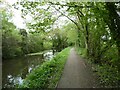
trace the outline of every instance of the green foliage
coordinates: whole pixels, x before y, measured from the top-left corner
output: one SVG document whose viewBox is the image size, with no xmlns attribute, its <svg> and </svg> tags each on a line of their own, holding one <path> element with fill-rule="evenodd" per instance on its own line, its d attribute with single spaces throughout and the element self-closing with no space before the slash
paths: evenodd
<svg viewBox="0 0 120 90">
<path fill-rule="evenodd" d="M 87 57 L 86 56 L 87 51 L 86 48 L 83 48 L 77 47 L 75 48 L 77 52 L 77 53 L 83 57 Z"/>
<path fill-rule="evenodd" d="M 76 15 L 78 18 L 76 23 L 79 25 L 75 25 L 80 29 L 80 37 L 78 37 L 80 40 L 80 47 L 79 47 L 76 49 L 77 51 L 80 55 L 85 57 L 86 56 L 90 59 L 92 63 L 96 63 L 95 64 L 100 66 L 101 67 L 97 67 L 101 70 L 97 70 L 99 77 L 100 75 L 100 80 L 102 80 L 102 84 L 103 84 L 107 87 L 116 87 L 119 85 L 120 73 L 120 64 L 118 63 L 120 59 L 119 60 L 120 50 L 119 46 L 120 44 L 120 38 L 118 41 L 119 36 L 120 35 L 116 36 L 118 33 L 120 34 L 118 31 L 119 26 L 118 23 L 120 20 L 118 19 L 118 15 L 116 15 L 116 10 L 119 8 L 117 4 L 113 3 L 98 3 L 90 2 L 92 3 L 87 2 L 85 3 L 81 3 L 85 6 L 94 6 L 94 8 L 78 8 L 78 3 L 72 3 L 68 5 L 70 14 L 72 12 L 72 15 L 75 15 L 75 13 L 78 15 Z M 69 7 L 69 5 L 73 5 L 74 6 L 73 7 Z M 114 21 L 114 20 L 117 20 L 116 25 Z M 85 48 L 83 49 L 81 48 L 85 46 Z M 72 11 L 73 9 L 75 11 Z M 76 7 L 74 7 L 75 6 L 76 4 Z M 76 11 L 79 10 L 78 12 Z M 78 34 L 79 36 L 79 33 L 77 33 Z M 80 3 L 79 5 L 81 5 Z M 114 15 L 111 15 L 112 14 Z M 114 74 L 115 73 L 117 74 Z"/>
<path fill-rule="evenodd" d="M 4 16 L 5 15 L 5 11 L 4 13 L 2 18 L 2 29 L 1 27 L 2 33 L 2 53 L 3 53 L 2 57 L 5 58 L 9 58 L 19 55 L 23 54 L 22 53 L 22 49 L 21 51 L 20 43 L 22 40 L 21 36 L 20 36 L 18 31 L 13 23 L 9 22 L 8 21 L 8 20 L 6 16 Z"/>
<path fill-rule="evenodd" d="M 42 51 L 44 50 L 43 45 L 42 35 L 39 33 L 32 33 L 34 34 L 29 33 L 28 36 L 27 45 L 29 54 L 30 53 Z"/>
<path fill-rule="evenodd" d="M 3 57 L 12 57 L 23 53 L 24 54 L 34 52 L 38 52 L 47 49 L 51 49 L 55 50 L 60 51 L 66 47 L 68 46 L 72 46 L 73 45 L 78 46 L 76 49 L 79 54 L 90 59 L 92 62 L 100 66 L 98 70 L 98 73 L 102 81 L 106 83 L 105 85 L 118 85 L 114 83 L 119 83 L 120 81 L 119 73 L 113 75 L 116 71 L 120 72 L 120 62 L 119 64 L 120 56 L 120 22 L 120 18 L 118 13 L 120 12 L 120 8 L 118 3 L 114 2 L 109 3 L 107 2 L 70 2 L 62 4 L 62 3 L 47 3 L 31 1 L 26 0 L 28 1 L 21 1 L 20 4 L 22 6 L 22 16 L 25 20 L 27 15 L 29 15 L 33 18 L 31 22 L 27 22 L 27 27 L 29 28 L 29 32 L 27 33 L 26 34 L 26 30 L 22 30 L 19 35 L 18 32 L 13 24 L 9 22 L 8 18 L 10 18 L 5 14 L 7 13 L 2 13 L 2 23 L 3 21 L 2 28 L 3 36 L 2 40 L 3 44 Z M 46 62 L 45 66 L 49 66 L 45 68 L 45 67 L 42 66 L 30 76 L 27 78 L 31 78 L 30 85 L 29 84 L 29 80 L 26 79 L 25 83 L 26 83 L 24 87 L 33 87 L 31 86 L 37 87 L 42 84 L 44 87 L 48 87 L 49 85 L 48 81 L 51 81 L 50 76 L 54 73 L 55 73 L 52 69 L 50 70 L 47 68 L 51 68 L 51 64 L 54 60 L 54 64 L 58 65 L 55 59 L 49 62 Z M 66 17 L 71 21 L 74 22 L 63 26 L 62 28 L 52 28 L 54 24 L 55 20 L 58 20 L 57 15 L 54 14 L 56 8 L 60 8 L 56 12 Z M 44 73 L 49 73 L 45 76 L 45 75 L 40 74 L 40 76 L 37 74 L 39 70 Z M 40 78 L 38 80 L 33 77 L 34 75 L 38 75 Z M 42 76 L 47 79 L 43 80 Z M 44 71 L 48 69 L 49 71 L 44 72 Z M 112 82 L 112 78 L 113 80 L 115 82 Z M 40 81 L 41 79 L 41 82 L 37 82 Z M 108 68 L 110 69 L 105 69 Z M 100 71 L 102 70 L 103 72 Z"/>
<path fill-rule="evenodd" d="M 113 66 L 117 66 L 118 60 L 119 62 L 118 57 L 120 57 L 116 54 L 118 53 L 116 45 L 112 45 L 112 47 L 111 47 L 105 52 L 104 53 L 103 57 L 104 56 L 102 59 L 103 61 L 102 62 Z M 113 53 L 110 53 L 111 52 Z"/>
<path fill-rule="evenodd" d="M 43 45 L 45 50 L 50 50 L 51 49 L 53 45 L 52 46 L 52 42 L 48 41 L 44 42 Z"/>
<path fill-rule="evenodd" d="M 49 35 L 51 38 L 52 43 L 53 47 L 52 45 L 53 49 L 54 49 L 58 51 L 58 52 L 67 47 L 68 46 L 67 39 L 67 35 L 66 37 L 67 31 L 66 30 L 58 28 L 57 28 L 53 30 L 51 30 Z"/>
<path fill-rule="evenodd" d="M 48 3 L 42 2 L 38 2 L 26 0 L 25 1 L 21 1 L 20 4 L 21 7 L 23 7 L 22 10 L 20 9 L 22 12 L 22 16 L 25 20 L 27 17 L 27 15 L 31 17 L 32 19 L 32 21 L 27 22 L 27 27 L 31 30 L 35 30 L 35 32 L 40 33 L 45 33 L 47 29 L 48 29 L 52 26 L 50 26 L 54 21 L 55 18 L 52 16 L 52 14 L 51 10 L 49 10 L 50 7 L 46 5 Z M 17 5 L 13 5 L 16 7 L 17 7 L 18 3 L 15 4 Z M 19 7 L 18 8 L 19 10 Z"/>
<path fill-rule="evenodd" d="M 17 29 L 15 25 L 11 22 L 10 23 L 8 18 L 10 18 L 6 15 L 7 11 L 3 11 L 2 16 L 2 26 L 1 31 L 2 29 L 2 53 L 3 53 L 2 55 L 3 59 L 12 58 L 16 57 L 14 56 L 19 56 L 30 53 L 42 51 L 45 49 L 51 49 L 51 48 L 51 44 L 49 44 L 50 46 L 48 46 L 44 48 L 43 44 L 45 36 L 44 34 L 38 33 L 29 33 L 29 32 L 27 33 L 25 29 Z"/>
<path fill-rule="evenodd" d="M 77 40 L 77 33 L 75 25 L 71 23 L 67 24 L 67 25 L 63 27 L 63 31 L 64 30 L 68 33 L 64 33 L 66 36 L 67 34 L 67 41 L 69 45 L 75 45 Z"/>
<path fill-rule="evenodd" d="M 59 80 L 63 70 L 65 62 L 66 62 L 70 49 L 71 48 L 67 48 L 63 50 L 59 53 L 50 61 L 45 62 L 40 66 L 36 68 L 28 75 L 27 76 L 22 85 L 18 87 L 21 88 L 55 88 L 58 82 L 58 80 Z"/>
<path fill-rule="evenodd" d="M 114 67 L 114 69 L 112 66 L 105 64 L 101 65 L 103 66 L 97 66 L 96 70 L 97 68 L 97 73 L 99 76 L 100 82 L 103 88 L 104 87 L 110 87 L 108 88 L 113 87 L 120 87 L 120 81 L 119 83 L 120 77 L 120 72 L 119 74 L 118 69 Z"/>
</svg>

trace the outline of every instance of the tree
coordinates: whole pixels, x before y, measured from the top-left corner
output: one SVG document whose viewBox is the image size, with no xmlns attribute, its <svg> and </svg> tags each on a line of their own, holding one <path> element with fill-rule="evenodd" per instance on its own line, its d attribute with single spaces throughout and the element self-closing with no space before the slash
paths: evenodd
<svg viewBox="0 0 120 90">
<path fill-rule="evenodd" d="M 112 37 L 114 41 L 116 46 L 117 46 L 118 53 L 117 57 L 118 55 L 118 62 L 119 62 L 120 58 L 119 55 L 120 57 L 120 14 L 119 16 L 120 10 L 120 4 L 119 3 L 111 2 L 110 3 L 106 3 L 106 10 L 108 10 L 108 19 L 107 17 L 108 20 L 105 19 L 107 18 L 104 18 L 106 22 L 106 24 L 107 24 L 109 28 L 111 33 L 111 37 Z M 120 73 L 120 63 L 118 63 L 117 62 L 117 66 Z"/>
<path fill-rule="evenodd" d="M 27 41 L 28 41 L 27 37 L 27 33 L 25 29 L 20 29 L 20 34 L 22 37 L 21 48 L 23 52 L 23 54 L 28 54 L 28 50 Z"/>
<path fill-rule="evenodd" d="M 21 44 L 21 36 L 19 34 L 18 30 L 17 30 L 15 25 L 13 23 L 9 22 L 8 21 L 5 11 L 3 11 L 2 16 L 1 20 L 2 18 L 2 29 L 1 27 L 2 33 L 2 51 L 3 55 L 1 56 L 4 58 L 11 58 L 18 55 L 21 55 L 22 52 L 21 51 L 20 42 Z"/>
</svg>

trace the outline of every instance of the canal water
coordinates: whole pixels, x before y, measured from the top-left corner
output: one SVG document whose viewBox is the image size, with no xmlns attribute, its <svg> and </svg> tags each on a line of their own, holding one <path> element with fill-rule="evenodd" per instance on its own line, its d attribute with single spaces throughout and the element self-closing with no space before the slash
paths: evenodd
<svg viewBox="0 0 120 90">
<path fill-rule="evenodd" d="M 53 56 L 52 50 L 49 51 L 42 54 L 30 55 L 29 55 L 22 57 L 17 58 L 9 60 L 3 60 L 2 65 L 2 88 L 12 88 L 10 87 L 14 88 L 16 84 L 22 84 L 23 80 L 24 78 L 25 80 L 26 75 L 30 73 L 33 69 L 39 66 L 44 62 L 46 61 L 44 60 L 50 60 Z"/>
</svg>

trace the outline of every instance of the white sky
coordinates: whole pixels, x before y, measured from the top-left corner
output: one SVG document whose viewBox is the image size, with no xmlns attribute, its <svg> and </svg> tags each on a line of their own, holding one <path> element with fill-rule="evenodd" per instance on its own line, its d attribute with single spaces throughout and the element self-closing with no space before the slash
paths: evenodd
<svg viewBox="0 0 120 90">
<path fill-rule="evenodd" d="M 7 2 L 11 5 L 18 1 L 19 0 L 4 0 Z"/>
<path fill-rule="evenodd" d="M 12 12 L 13 12 L 13 16 L 12 20 L 13 22 L 17 27 L 18 28 L 26 28 L 26 24 L 25 26 L 24 21 L 21 16 L 21 11 L 13 8 L 11 8 Z M 11 5 L 12 5 L 18 1 L 20 0 L 4 0 L 7 2 Z"/>
<path fill-rule="evenodd" d="M 20 14 L 21 16 L 21 11 L 19 10 L 15 10 L 14 8 L 13 13 L 14 15 L 12 19 L 13 23 L 19 28 L 25 28 L 26 27 L 24 23 L 24 21 L 21 17 Z"/>
</svg>

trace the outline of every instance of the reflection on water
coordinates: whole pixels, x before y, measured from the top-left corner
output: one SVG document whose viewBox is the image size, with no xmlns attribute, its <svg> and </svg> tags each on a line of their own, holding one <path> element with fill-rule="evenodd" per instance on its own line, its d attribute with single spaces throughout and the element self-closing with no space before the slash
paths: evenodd
<svg viewBox="0 0 120 90">
<path fill-rule="evenodd" d="M 50 51 L 43 54 L 43 55 L 46 61 L 47 60 L 51 60 L 53 56 L 53 51 L 51 49 Z"/>
<path fill-rule="evenodd" d="M 43 62 L 45 61 L 43 60 L 48 60 L 52 58 L 53 56 L 53 55 L 52 51 L 48 51 L 50 52 L 47 52 L 43 54 L 39 55 L 29 56 L 24 57 L 10 60 L 6 60 L 2 62 L 2 87 L 4 88 L 8 87 L 7 88 L 13 87 L 17 84 L 22 84 L 23 80 L 26 76 L 28 73 L 29 73 L 35 68 Z"/>
<path fill-rule="evenodd" d="M 14 87 L 14 85 L 18 84 L 22 84 L 23 80 L 21 77 L 21 76 L 14 77 L 11 75 L 7 75 L 8 84 L 7 82 L 4 86 L 4 87 L 11 88 L 9 87 Z"/>
</svg>

